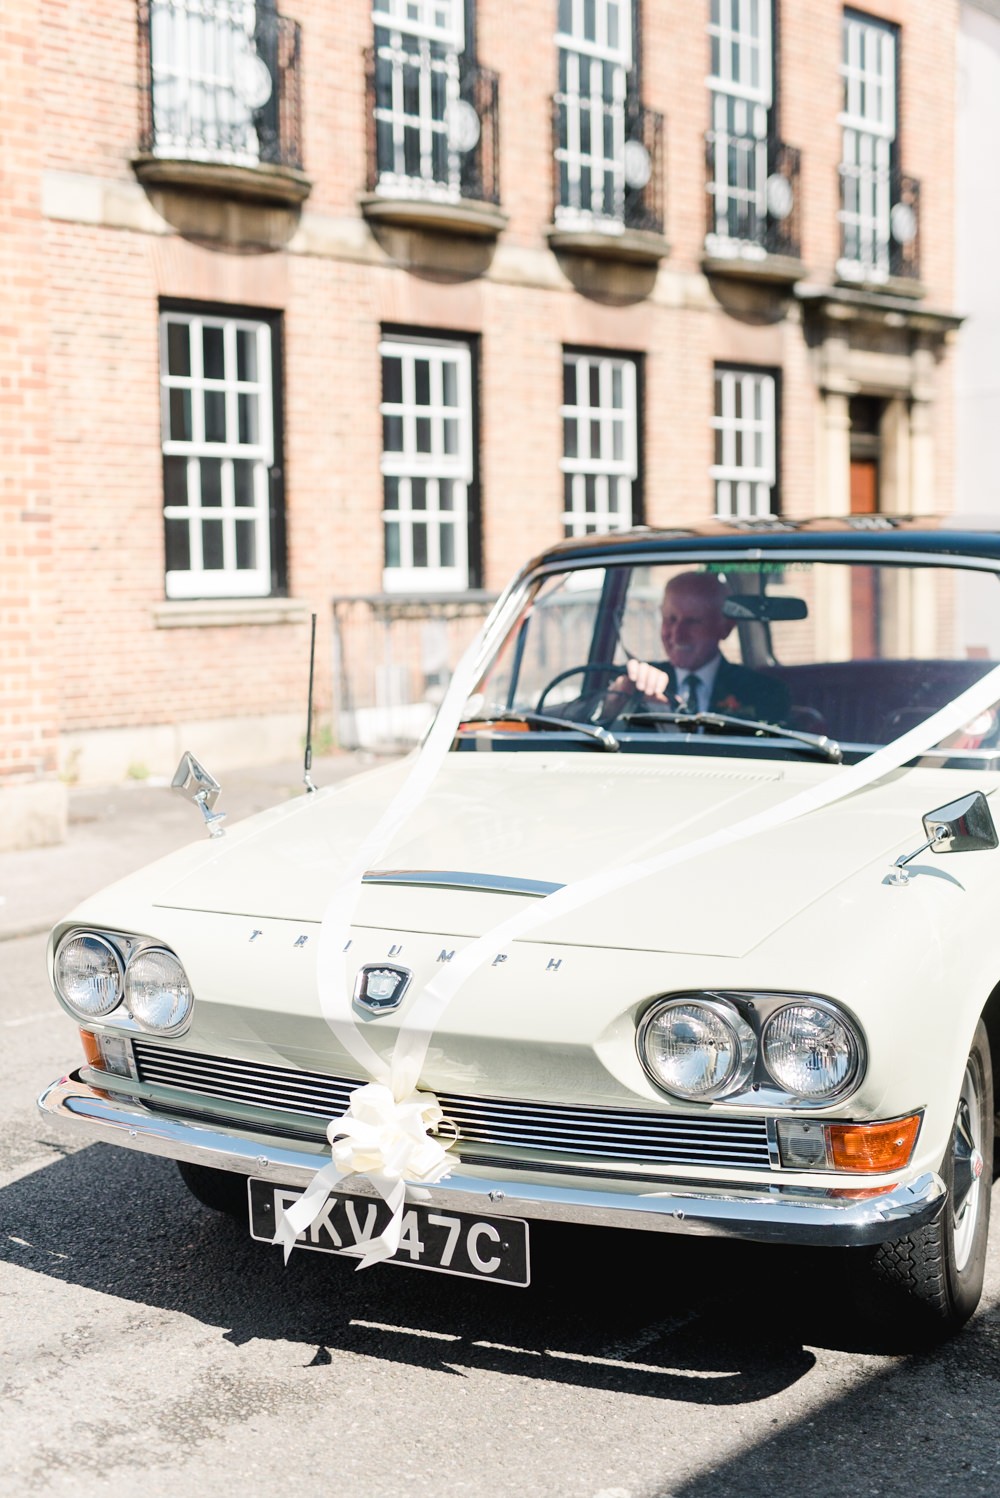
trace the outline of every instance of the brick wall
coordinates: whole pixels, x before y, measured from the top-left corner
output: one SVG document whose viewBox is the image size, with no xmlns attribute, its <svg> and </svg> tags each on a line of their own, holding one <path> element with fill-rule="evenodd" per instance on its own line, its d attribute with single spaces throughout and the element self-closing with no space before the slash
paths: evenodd
<svg viewBox="0 0 1000 1498">
<path fill-rule="evenodd" d="M 555 87 L 554 0 L 480 0 L 478 58 L 500 74 L 502 207 L 509 220 L 496 245 L 368 227 L 357 208 L 367 171 L 363 50 L 372 41 L 368 0 L 287 0 L 288 13 L 302 24 L 305 168 L 313 189 L 301 212 L 274 210 L 268 246 L 231 234 L 179 232 L 168 199 L 140 188 L 133 171 L 138 125 L 137 29 L 134 0 L 110 0 L 98 10 L 80 0 L 10 0 L 0 23 L 3 167 L 0 189 L 2 508 L 3 685 L 0 689 L 0 777 L 52 775 L 58 733 L 71 744 L 103 730 L 129 734 L 127 755 L 151 768 L 162 741 L 142 732 L 176 723 L 298 721 L 303 713 L 309 611 L 321 615 L 317 709 L 329 707 L 329 620 L 332 595 L 380 590 L 382 565 L 378 335 L 386 323 L 478 337 L 484 585 L 497 589 L 523 560 L 561 534 L 561 347 L 575 343 L 641 354 L 645 379 L 643 470 L 648 523 L 694 523 L 709 517 L 713 362 L 732 359 L 782 370 L 782 503 L 790 515 L 815 513 L 819 388 L 794 296 L 760 294 L 704 276 L 707 0 L 644 0 L 642 99 L 666 116 L 668 258 L 656 269 L 590 266 L 550 252 L 545 233 L 552 220 L 551 97 Z M 300 608 L 278 622 L 165 627 L 156 309 L 163 296 L 258 307 L 283 314 L 285 458 L 289 592 Z M 921 247 L 928 305 L 949 310 L 952 284 L 954 61 L 958 0 L 883 0 L 869 9 L 901 24 L 901 160 L 922 183 Z M 831 284 L 837 255 L 841 7 L 830 0 L 782 0 L 780 22 L 781 137 L 802 149 L 802 251 L 811 283 Z M 933 414 L 940 496 L 948 503 L 952 421 L 947 362 L 937 370 Z M 186 222 L 205 204 L 189 193 Z"/>
</svg>

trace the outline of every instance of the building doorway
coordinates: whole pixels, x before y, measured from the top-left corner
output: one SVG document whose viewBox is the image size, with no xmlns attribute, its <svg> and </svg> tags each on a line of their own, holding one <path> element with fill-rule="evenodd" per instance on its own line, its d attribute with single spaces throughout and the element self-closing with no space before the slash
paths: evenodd
<svg viewBox="0 0 1000 1498">
<path fill-rule="evenodd" d="M 868 395 L 851 398 L 849 405 L 850 431 L 850 512 L 851 516 L 876 515 L 880 509 L 881 424 L 884 402 Z M 858 569 L 852 579 L 851 614 L 852 649 L 855 657 L 872 658 L 878 654 L 877 619 L 880 601 L 877 595 L 878 580 L 873 570 Z"/>
</svg>

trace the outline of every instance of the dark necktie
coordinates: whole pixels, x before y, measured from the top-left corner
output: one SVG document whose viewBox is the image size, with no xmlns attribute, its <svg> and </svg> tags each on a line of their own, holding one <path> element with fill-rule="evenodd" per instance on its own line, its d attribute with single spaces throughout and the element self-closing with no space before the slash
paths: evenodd
<svg viewBox="0 0 1000 1498">
<path fill-rule="evenodd" d="M 686 707 L 689 712 L 696 713 L 699 709 L 699 694 L 700 678 L 694 673 L 689 673 L 684 679 L 683 683 L 686 694 Z"/>
</svg>

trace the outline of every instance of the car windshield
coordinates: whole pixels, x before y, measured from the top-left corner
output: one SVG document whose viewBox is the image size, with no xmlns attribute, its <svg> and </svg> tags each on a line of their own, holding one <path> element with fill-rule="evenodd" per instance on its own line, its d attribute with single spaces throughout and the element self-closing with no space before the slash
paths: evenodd
<svg viewBox="0 0 1000 1498">
<path fill-rule="evenodd" d="M 535 748 L 558 732 L 561 747 L 602 747 L 602 736 L 583 735 L 580 727 L 608 729 L 617 748 L 646 752 L 806 754 L 831 743 L 852 759 L 888 743 L 955 698 L 1000 660 L 1000 578 L 986 567 L 960 566 L 946 559 L 820 560 L 811 559 L 717 560 L 590 566 L 542 574 L 529 588 L 522 607 L 468 704 L 462 739 L 491 733 L 502 748 Z M 994 705 L 943 742 L 935 762 L 993 764 L 1000 755 L 1000 707 Z"/>
</svg>

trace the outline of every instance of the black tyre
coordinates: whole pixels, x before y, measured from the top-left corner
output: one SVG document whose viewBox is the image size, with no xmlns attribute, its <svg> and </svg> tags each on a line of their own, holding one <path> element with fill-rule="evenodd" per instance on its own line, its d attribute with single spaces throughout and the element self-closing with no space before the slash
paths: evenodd
<svg viewBox="0 0 1000 1498">
<path fill-rule="evenodd" d="M 990 1192 L 993 1176 L 993 1084 L 988 1036 L 980 1020 L 966 1067 L 951 1138 L 939 1172 L 947 1190 L 945 1208 L 937 1220 L 900 1239 L 880 1245 L 873 1256 L 875 1276 L 893 1289 L 895 1305 L 884 1307 L 900 1325 L 905 1317 L 929 1331 L 943 1335 L 958 1329 L 975 1312 L 982 1290 L 990 1217 Z"/>
<path fill-rule="evenodd" d="M 177 1161 L 178 1169 L 184 1183 L 195 1198 L 211 1209 L 245 1221 L 248 1216 L 247 1176 L 182 1161 Z"/>
</svg>

